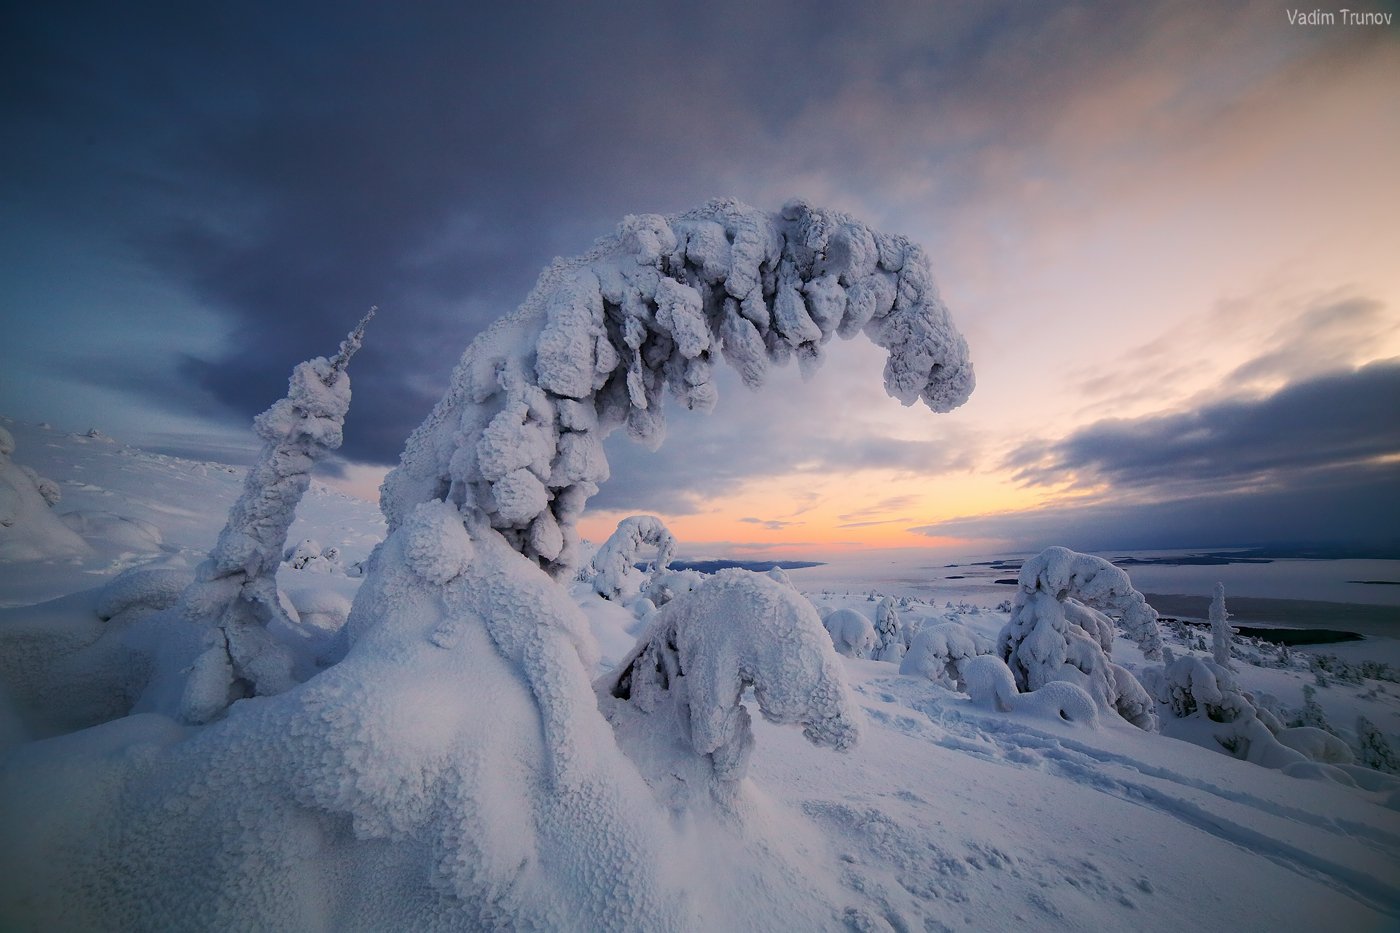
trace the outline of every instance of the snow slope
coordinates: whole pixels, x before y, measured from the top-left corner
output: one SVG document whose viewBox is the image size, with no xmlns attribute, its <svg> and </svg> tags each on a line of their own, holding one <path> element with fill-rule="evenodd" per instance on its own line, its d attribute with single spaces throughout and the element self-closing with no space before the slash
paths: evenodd
<svg viewBox="0 0 1400 933">
<path fill-rule="evenodd" d="M 693 810 L 635 848 L 666 867 L 642 890 L 657 898 L 620 905 L 618 915 L 641 927 L 808 929 L 1252 929 L 1392 929 L 1400 920 L 1400 819 L 1389 784 L 1370 791 L 1284 775 L 1102 716 L 1095 724 L 1072 724 L 1027 708 L 1003 714 L 887 662 L 839 658 L 863 722 L 860 744 L 844 754 L 811 745 L 797 729 L 752 717 L 754 745 L 735 816 Z M 355 674 L 376 655 L 356 655 L 284 695 L 238 702 L 217 726 L 189 730 L 152 713 L 30 743 L 8 710 L 10 752 L 0 763 L 0 915 L 4 928 L 236 925 L 252 917 L 271 925 L 312 929 L 383 929 L 426 921 L 459 926 L 464 915 L 442 884 L 457 872 L 496 874 L 500 898 L 473 913 L 479 926 L 574 926 L 546 892 L 557 863 L 510 869 L 531 851 L 528 826 L 549 826 L 511 808 L 511 780 L 528 780 L 531 746 L 494 730 L 474 711 L 526 700 L 520 683 L 485 661 L 497 653 L 480 629 L 432 633 L 451 648 L 407 639 L 396 662 Z M 86 525 L 94 556 L 0 566 L 0 634 L 65 628 L 80 642 L 101 628 L 93 587 L 138 563 L 191 567 L 211 546 L 242 480 L 242 470 L 149 454 L 110 442 L 5 421 L 17 440 L 17 459 L 61 484 L 64 508 L 151 523 L 161 542 L 137 547 L 120 523 Z M 291 538 L 340 547 L 352 564 L 384 533 L 376 509 L 312 485 Z M 624 656 L 645 626 L 634 612 L 580 584 L 571 593 L 600 652 L 599 674 Z M 1361 708 L 1389 734 L 1400 732 L 1394 683 L 1318 688 L 1318 699 L 1341 726 Z M 283 566 L 278 581 L 305 605 L 349 600 L 360 578 Z M 1008 616 L 990 605 L 946 607 L 930 599 L 900 606 L 901 618 L 959 622 L 991 641 Z M 1297 690 L 1314 678 L 1302 661 L 1293 668 L 1242 666 L 1241 681 L 1298 705 Z M 292 728 L 308 716 L 341 723 L 362 714 L 395 724 L 390 731 L 323 741 Z M 879 599 L 812 589 L 807 593 L 821 615 L 842 607 L 874 617 Z M 114 806 L 142 815 L 138 832 L 111 839 L 93 830 Z M 482 770 L 462 774 L 431 750 L 469 739 Z M 108 883 L 120 912 L 84 913 L 85 887 Z M 655 806 L 641 780 L 620 776 L 639 814 Z M 1131 642 L 1119 637 L 1113 659 L 1132 668 L 1147 663 Z M 501 802 L 496 812 L 460 811 L 464 799 Z M 419 799 L 418 811 L 386 809 L 382 801 Z M 587 879 L 598 867 L 586 861 L 568 869 Z M 479 789 L 471 799 L 453 795 L 464 780 Z M 224 880 L 212 889 L 187 882 L 212 876 Z M 274 755 L 262 736 L 284 734 Z"/>
</svg>

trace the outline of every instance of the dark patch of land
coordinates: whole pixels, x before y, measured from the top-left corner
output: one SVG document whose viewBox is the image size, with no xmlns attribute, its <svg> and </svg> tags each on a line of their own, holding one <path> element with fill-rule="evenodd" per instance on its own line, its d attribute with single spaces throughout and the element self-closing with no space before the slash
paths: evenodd
<svg viewBox="0 0 1400 933">
<path fill-rule="evenodd" d="M 965 579 L 965 577 L 961 575 L 948 575 L 943 579 L 952 580 L 958 580 Z"/>
<path fill-rule="evenodd" d="M 723 569 L 738 568 L 761 573 L 780 567 L 785 570 L 791 570 L 824 565 L 825 562 L 803 561 L 753 561 L 716 559 L 699 561 L 673 560 L 668 564 L 668 569 L 683 570 L 695 570 L 702 573 L 713 573 Z"/>
<path fill-rule="evenodd" d="M 1000 579 L 993 581 L 995 584 L 1008 585 L 1018 585 L 1019 581 L 1015 578 L 1004 578 Z"/>
<path fill-rule="evenodd" d="M 1143 558 L 1137 557 L 1125 557 L 1114 560 L 1115 565 L 1209 566 L 1235 563 L 1254 564 L 1286 559 L 1324 560 L 1367 559 L 1389 560 L 1400 559 L 1400 545 L 1380 545 L 1359 547 L 1343 546 L 1296 545 L 1246 548 L 1231 550 L 1204 550 L 1186 555 Z"/>
<path fill-rule="evenodd" d="M 1388 580 L 1353 580 L 1351 581 L 1346 581 L 1349 583 L 1367 585 L 1400 585 L 1400 581 Z"/>
<path fill-rule="evenodd" d="M 1296 632 L 1300 629 L 1320 630 L 1350 636 L 1357 634 L 1400 637 L 1400 607 L 1363 604 L 1253 597 L 1227 597 L 1225 605 L 1236 628 L 1275 625 L 1299 627 L 1288 629 L 1265 629 L 1272 632 L 1285 631 Z M 1207 617 L 1210 598 L 1204 595 L 1144 594 L 1149 604 L 1164 615 L 1200 620 Z M 1288 644 L 1303 644 L 1308 642 L 1295 641 Z M 1334 640 L 1351 640 L 1345 637 Z"/>
</svg>

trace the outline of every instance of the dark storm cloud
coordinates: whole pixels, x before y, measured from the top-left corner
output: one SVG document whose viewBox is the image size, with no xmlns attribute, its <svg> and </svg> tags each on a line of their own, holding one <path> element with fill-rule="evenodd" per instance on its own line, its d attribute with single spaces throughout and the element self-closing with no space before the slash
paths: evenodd
<svg viewBox="0 0 1400 933">
<path fill-rule="evenodd" d="M 1395 519 L 1400 513 L 1400 468 L 1392 463 L 1327 469 L 1298 476 L 1285 483 L 1255 491 L 1196 495 L 1146 503 L 1125 498 L 1098 500 L 1086 506 L 1060 505 L 1020 512 L 962 518 L 910 529 L 928 536 L 1007 540 L 1028 551 L 1058 543 L 1078 550 L 1327 545 L 1372 550 L 1377 556 L 1393 554 L 1400 548 Z"/>
<path fill-rule="evenodd" d="M 1260 484 L 1303 470 L 1352 463 L 1400 452 L 1400 361 L 1386 361 L 1351 372 L 1328 375 L 1290 385 L 1267 398 L 1221 402 L 1181 414 L 1095 423 L 1057 442 L 1026 445 L 1014 451 L 1008 461 L 1017 479 L 1032 485 L 1108 483 L 1118 489 L 1155 489 L 1194 485 L 1233 486 Z"/>
<path fill-rule="evenodd" d="M 1400 542 L 1395 522 L 1400 513 L 1400 361 L 1386 361 L 1293 384 L 1265 398 L 1219 402 L 1189 413 L 1093 424 L 1059 441 L 1023 446 L 1008 461 L 1023 482 L 1034 485 L 1106 486 L 1110 494 L 1096 496 L 1093 504 L 1060 503 L 1032 511 L 958 519 L 914 529 L 925 534 L 1015 539 L 1030 545 L 1061 543 L 1091 547 L 1180 547 L 1248 544 L 1361 542 L 1389 546 Z"/>
<path fill-rule="evenodd" d="M 983 174 L 976 153 L 988 136 L 1014 144 L 1013 127 L 1045 127 L 1057 107 L 1099 72 L 1067 62 L 1104 59 L 1141 41 L 1163 14 L 1145 6 L 951 5 L 866 4 L 855 17 L 847 4 L 716 4 L 665 11 L 650 4 L 177 5 L 35 4 L 14 12 L 0 65 L 11 145 L 4 148 L 5 194 L 20 211 L 42 209 L 111 242 L 229 322 L 226 349 L 214 356 L 187 358 L 179 373 L 223 404 L 228 423 L 243 423 L 280 394 L 294 362 L 328 351 L 371 302 L 384 308 L 353 368 L 357 396 L 347 423 L 346 455 L 386 464 L 443 388 L 452 363 L 472 336 L 523 298 L 538 271 L 556 254 L 576 254 L 628 212 L 680 210 L 719 193 L 753 198 L 798 177 L 841 178 L 849 190 L 889 188 L 898 203 L 904 177 L 926 177 L 930 160 L 945 159 L 949 197 L 974 197 Z M 148 361 L 113 360 L 113 367 L 141 370 Z"/>
</svg>

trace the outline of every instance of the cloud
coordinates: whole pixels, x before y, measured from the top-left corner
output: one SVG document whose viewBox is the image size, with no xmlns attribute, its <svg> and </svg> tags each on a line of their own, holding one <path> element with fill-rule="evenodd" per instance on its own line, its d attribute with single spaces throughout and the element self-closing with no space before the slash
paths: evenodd
<svg viewBox="0 0 1400 933">
<path fill-rule="evenodd" d="M 914 533 L 937 537 L 994 539 L 1010 543 L 1023 550 L 1034 550 L 1056 543 L 1080 550 L 1220 547 L 1344 545 L 1389 554 L 1400 550 L 1400 537 L 1393 524 L 1377 517 L 1400 515 L 1400 467 L 1389 463 L 1333 468 L 1305 474 L 1275 488 L 1144 502 L 1104 495 L 1087 504 L 1060 504 L 1019 512 L 965 517 L 909 529 Z"/>
<path fill-rule="evenodd" d="M 754 517 L 743 517 L 738 520 L 741 522 L 758 525 L 768 530 L 778 531 L 792 526 L 805 524 L 805 522 L 798 522 L 778 520 L 767 520 Z"/>
<path fill-rule="evenodd" d="M 1263 485 L 1303 470 L 1355 463 L 1400 453 L 1400 434 L 1393 428 L 1400 423 L 1400 360 L 1371 364 L 1353 372 L 1337 373 L 1295 383 L 1265 398 L 1223 401 L 1186 413 L 1095 423 L 1055 442 L 1022 445 L 1006 461 L 1017 479 L 1031 485 L 1073 484 L 1083 486 L 1106 484 L 1120 490 Z"/>
<path fill-rule="evenodd" d="M 804 382 L 795 366 L 774 370 L 757 397 L 726 367 L 716 371 L 720 399 L 712 414 L 693 413 L 676 404 L 667 405 L 668 438 L 655 453 L 631 443 L 620 430 L 605 443 L 613 475 L 590 502 L 590 509 L 610 511 L 651 511 L 674 516 L 696 514 L 709 502 L 735 494 L 749 481 L 787 478 L 796 509 L 784 518 L 793 519 L 816 504 L 802 479 L 881 469 L 925 478 L 972 468 L 980 450 L 977 431 L 924 411 L 926 440 L 891 437 L 871 416 L 882 411 L 901 412 L 900 405 L 883 394 L 878 364 L 867 359 L 867 349 L 851 343 L 834 345 L 827 367 L 840 375 Z M 848 374 L 854 360 L 860 367 Z"/>
<path fill-rule="evenodd" d="M 918 501 L 917 497 L 910 495 L 901 495 L 886 498 L 869 506 L 837 516 L 842 522 L 850 522 L 907 508 Z"/>
<path fill-rule="evenodd" d="M 1400 536 L 1382 516 L 1396 515 L 1400 500 L 1400 359 L 1296 382 L 1266 397 L 1220 401 L 1187 413 L 1098 422 L 1057 441 L 1026 444 L 1014 452 L 1006 464 L 1022 483 L 1093 490 L 1092 494 L 1024 512 L 965 517 L 910 530 L 927 535 L 1005 538 L 1036 545 L 1058 541 L 1096 547 L 1226 546 L 1269 543 L 1397 542 Z"/>
</svg>

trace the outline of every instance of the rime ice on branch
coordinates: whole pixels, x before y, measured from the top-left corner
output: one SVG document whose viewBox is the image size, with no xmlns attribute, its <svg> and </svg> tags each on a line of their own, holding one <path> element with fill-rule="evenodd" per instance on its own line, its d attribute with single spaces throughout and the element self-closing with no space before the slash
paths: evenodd
<svg viewBox="0 0 1400 933">
<path fill-rule="evenodd" d="M 1018 590 L 1009 620 L 998 637 L 998 653 L 1014 673 L 1017 689 L 1033 691 L 1052 681 L 1068 681 L 1085 689 L 1102 708 L 1115 711 L 1136 725 L 1150 729 L 1156 723 L 1150 699 L 1131 673 L 1110 661 L 1114 635 L 1112 623 L 1102 611 L 1120 612 L 1122 626 L 1137 642 L 1148 659 L 1161 659 L 1161 643 L 1156 614 L 1132 585 L 1126 573 L 1101 558 L 1051 546 L 1024 564 L 1018 578 Z"/>
<path fill-rule="evenodd" d="M 554 262 L 521 307 L 479 336 L 463 355 L 446 396 L 410 438 L 399 466 L 385 481 L 381 501 L 392 533 L 418 503 L 440 498 L 482 516 L 518 551 L 563 580 L 577 563 L 576 523 L 587 501 L 610 474 L 601 440 L 624 425 L 631 437 L 655 448 L 664 436 L 664 391 L 691 408 L 712 409 L 717 396 L 711 367 L 722 354 L 751 388 L 762 384 L 769 364 L 796 358 L 805 371 L 819 362 L 826 341 L 863 332 L 890 353 L 883 376 L 888 393 L 906 405 L 921 400 L 936 412 L 950 411 L 966 400 L 974 381 L 966 345 L 937 294 L 923 250 L 902 237 L 880 234 L 845 215 L 792 202 L 776 216 L 723 199 L 678 216 L 634 215 L 580 259 Z"/>
<path fill-rule="evenodd" d="M 296 365 L 289 381 L 288 395 L 254 419 L 254 429 L 265 442 L 213 550 L 182 597 L 182 609 L 191 620 L 216 627 L 215 643 L 194 664 L 179 711 L 187 721 L 201 722 L 220 712 L 241 690 L 253 695 L 277 694 L 293 685 L 290 655 L 267 633 L 268 622 L 283 615 L 276 587 L 276 575 L 297 506 L 309 486 L 313 464 L 341 446 L 343 422 L 350 403 L 350 381 L 345 368 L 361 345 L 365 328 L 377 309 L 371 309 L 341 344 L 335 358 L 318 357 Z"/>
</svg>

